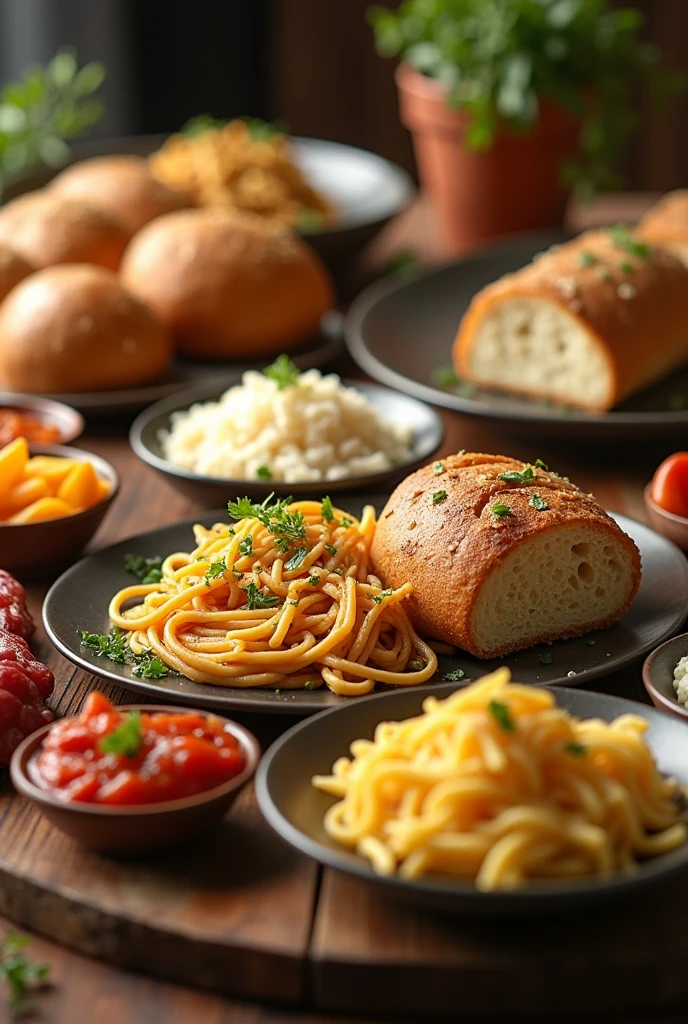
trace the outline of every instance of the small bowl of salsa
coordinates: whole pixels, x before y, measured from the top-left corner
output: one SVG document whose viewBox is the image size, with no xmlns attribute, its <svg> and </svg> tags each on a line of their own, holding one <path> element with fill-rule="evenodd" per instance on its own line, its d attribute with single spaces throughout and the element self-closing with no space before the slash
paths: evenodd
<svg viewBox="0 0 688 1024">
<path fill-rule="evenodd" d="M 257 741 L 247 729 L 232 721 L 208 712 L 154 705 L 114 707 L 104 695 L 96 691 L 88 696 L 79 715 L 57 721 L 30 735 L 14 752 L 9 770 L 16 789 L 35 804 L 55 826 L 89 848 L 111 853 L 132 854 L 193 840 L 204 829 L 219 821 L 255 771 L 261 752 Z"/>
<path fill-rule="evenodd" d="M 31 443 L 67 445 L 80 436 L 84 428 L 84 419 L 76 410 L 62 403 L 46 398 L 31 395 L 5 391 L 0 391 L 0 449 L 18 437 L 24 437 Z"/>
</svg>

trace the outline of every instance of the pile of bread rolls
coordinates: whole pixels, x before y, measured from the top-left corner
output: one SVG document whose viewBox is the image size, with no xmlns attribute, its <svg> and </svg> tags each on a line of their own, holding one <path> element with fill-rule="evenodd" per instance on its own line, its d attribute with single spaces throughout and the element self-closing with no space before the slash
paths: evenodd
<svg viewBox="0 0 688 1024">
<path fill-rule="evenodd" d="M 143 158 L 122 155 L 96 158 L 71 165 L 43 189 L 23 195 L 0 208 L 0 388 L 38 393 L 84 392 L 132 387 L 153 381 L 165 372 L 175 350 L 198 359 L 249 359 L 294 348 L 315 333 L 334 296 L 329 274 L 314 251 L 295 234 L 256 215 L 195 208 L 189 196 L 153 178 Z"/>
</svg>

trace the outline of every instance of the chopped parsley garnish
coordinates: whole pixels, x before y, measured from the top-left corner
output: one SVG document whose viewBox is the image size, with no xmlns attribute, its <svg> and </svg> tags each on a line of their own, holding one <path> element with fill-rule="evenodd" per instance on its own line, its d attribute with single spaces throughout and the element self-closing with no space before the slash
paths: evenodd
<svg viewBox="0 0 688 1024">
<path fill-rule="evenodd" d="M 315 687 L 316 683 L 312 680 L 307 680 L 304 684 L 304 689 L 308 691 L 312 691 Z"/>
<path fill-rule="evenodd" d="M 443 679 L 450 682 L 459 681 L 465 678 L 465 672 L 462 668 L 458 668 L 449 672 L 444 675 Z"/>
<path fill-rule="evenodd" d="M 340 521 L 339 526 L 342 528 L 347 528 L 351 526 L 352 524 L 352 520 L 346 517 L 343 517 Z"/>
<path fill-rule="evenodd" d="M 588 250 L 583 250 L 579 255 L 578 260 L 581 267 L 588 267 L 593 266 L 599 263 L 599 259 L 595 254 Z"/>
<path fill-rule="evenodd" d="M 439 490 L 441 491 L 434 492 L 432 496 L 432 504 L 435 505 L 444 501 L 447 497 L 447 492 L 444 490 Z"/>
<path fill-rule="evenodd" d="M 218 578 L 223 577 L 227 569 L 226 561 L 223 559 L 215 562 L 211 562 L 204 576 L 204 581 L 206 586 L 210 586 L 211 581 Z"/>
<path fill-rule="evenodd" d="M 549 652 L 544 652 L 537 655 L 541 664 L 545 665 L 549 665 L 553 663 L 553 655 Z"/>
<path fill-rule="evenodd" d="M 438 460 L 433 466 L 433 470 L 436 475 L 442 475 L 446 470 L 442 462 Z"/>
<path fill-rule="evenodd" d="M 618 224 L 609 229 L 609 234 L 614 245 L 618 248 L 623 250 L 631 256 L 643 259 L 649 259 L 651 252 L 651 246 L 646 242 L 636 239 L 626 225 L 622 224 Z"/>
<path fill-rule="evenodd" d="M 272 364 L 263 370 L 263 374 L 274 381 L 277 385 L 278 390 L 282 390 L 288 387 L 296 384 L 300 373 L 299 369 L 286 354 L 281 354 Z"/>
<path fill-rule="evenodd" d="M 495 502 L 491 507 L 491 512 L 496 519 L 511 517 L 513 517 L 513 512 L 507 505 L 501 502 Z"/>
<path fill-rule="evenodd" d="M 593 638 L 589 638 L 584 641 L 586 646 L 587 646 L 591 647 L 596 645 L 596 640 Z"/>
<path fill-rule="evenodd" d="M 287 511 L 293 500 L 289 497 L 270 504 L 274 496 L 273 492 L 260 504 L 255 504 L 247 497 L 242 498 L 235 502 L 230 502 L 228 506 L 229 515 L 232 519 L 239 520 L 247 518 L 256 518 L 275 538 L 278 551 L 284 555 L 296 542 L 306 539 L 306 531 L 304 515 L 299 511 L 293 512 Z"/>
<path fill-rule="evenodd" d="M 251 533 L 241 540 L 238 546 L 239 554 L 243 556 L 249 556 L 253 554 L 253 538 Z"/>
<path fill-rule="evenodd" d="M 281 690 L 279 689 L 275 689 L 274 693 L 276 694 L 274 695 L 280 696 L 281 694 Z"/>
<path fill-rule="evenodd" d="M 584 756 L 587 752 L 587 747 L 583 744 L 576 741 L 569 741 L 564 744 L 564 750 L 568 753 L 574 756 Z"/>
<path fill-rule="evenodd" d="M 253 610 L 257 608 L 269 608 L 273 607 L 279 603 L 279 596 L 272 594 L 265 594 L 255 583 L 251 582 L 246 585 L 244 591 L 247 597 L 247 606 L 249 610 Z"/>
<path fill-rule="evenodd" d="M 517 470 L 507 471 L 498 475 L 497 479 L 510 483 L 531 483 L 535 478 L 535 474 L 532 466 L 526 466 L 523 471 L 515 471 Z"/>
<path fill-rule="evenodd" d="M 454 387 L 460 382 L 453 368 L 449 366 L 442 366 L 435 369 L 432 374 L 432 382 L 437 386 L 443 388 L 449 388 Z"/>
<path fill-rule="evenodd" d="M 550 507 L 546 501 L 538 494 L 533 494 L 529 500 L 529 505 L 538 511 L 542 511 L 549 510 Z"/>
<path fill-rule="evenodd" d="M 272 477 L 272 472 L 267 465 L 260 465 L 256 471 L 257 476 L 262 479 L 270 480 Z"/>
<path fill-rule="evenodd" d="M 420 671 L 424 668 L 423 663 L 420 659 L 413 659 L 408 662 L 408 668 L 413 671 Z"/>
<path fill-rule="evenodd" d="M 336 556 L 337 552 L 337 548 L 332 545 L 328 544 L 325 545 L 325 550 L 332 556 Z"/>
<path fill-rule="evenodd" d="M 630 274 L 635 272 L 635 268 L 630 262 L 626 261 L 621 261 L 618 266 L 620 271 L 625 274 Z"/>
<path fill-rule="evenodd" d="M 295 571 L 302 565 L 307 556 L 308 552 L 307 548 L 303 547 L 298 547 L 289 560 L 285 564 L 284 568 L 288 571 Z"/>
<path fill-rule="evenodd" d="M 133 574 L 139 579 L 141 583 L 146 585 L 158 583 L 162 580 L 162 572 L 161 567 L 163 562 L 162 558 L 157 556 L 149 557 L 127 554 L 124 558 L 124 567 L 126 571 Z"/>
<path fill-rule="evenodd" d="M 137 755 L 141 747 L 143 740 L 141 717 L 139 711 L 133 711 L 125 717 L 124 721 L 114 730 L 102 738 L 99 743 L 99 747 L 102 752 L 116 754 L 130 759 Z"/>
<path fill-rule="evenodd" d="M 538 458 L 534 461 L 534 466 L 545 471 L 548 471 L 548 466 L 542 459 Z"/>
<path fill-rule="evenodd" d="M 386 598 L 390 596 L 394 593 L 394 588 L 387 588 L 378 594 L 373 596 L 374 603 L 379 604 Z"/>
<path fill-rule="evenodd" d="M 136 676 L 151 679 L 159 679 L 169 675 L 169 667 L 149 649 L 137 655 L 133 655 L 135 661 L 135 665 L 132 669 L 132 674 Z"/>
<path fill-rule="evenodd" d="M 49 970 L 47 964 L 36 964 L 21 951 L 29 942 L 28 936 L 18 934 L 8 929 L 0 943 L 0 980 L 4 981 L 8 989 L 8 1001 L 10 1012 L 15 1019 L 32 1016 L 35 1009 L 29 1000 L 30 989 L 47 982 Z"/>
<path fill-rule="evenodd" d="M 290 605 L 293 606 L 297 607 L 299 603 L 298 599 L 291 599 L 289 602 Z"/>
<path fill-rule="evenodd" d="M 107 636 L 78 629 L 77 633 L 81 639 L 81 644 L 94 652 L 97 657 L 103 657 L 121 665 L 126 662 L 129 651 L 125 636 L 113 626 Z"/>
<path fill-rule="evenodd" d="M 312 587 L 315 588 L 318 586 L 320 579 L 319 575 L 313 574 L 309 576 L 307 583 Z"/>
<path fill-rule="evenodd" d="M 321 503 L 321 514 L 323 519 L 327 522 L 331 522 L 334 518 L 334 510 L 332 502 L 329 496 L 326 496 Z"/>
<path fill-rule="evenodd" d="M 515 724 L 508 707 L 505 703 L 492 699 L 488 705 L 488 709 L 501 729 L 507 733 L 515 731 Z"/>
</svg>

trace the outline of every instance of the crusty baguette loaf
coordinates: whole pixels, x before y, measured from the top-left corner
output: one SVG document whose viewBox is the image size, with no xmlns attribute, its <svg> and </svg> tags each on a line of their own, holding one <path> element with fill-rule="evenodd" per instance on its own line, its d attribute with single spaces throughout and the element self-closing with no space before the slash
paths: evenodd
<svg viewBox="0 0 688 1024">
<path fill-rule="evenodd" d="M 667 248 L 688 265 L 688 189 L 682 189 L 668 193 L 657 202 L 640 221 L 637 231 L 638 235 L 649 242 Z"/>
<path fill-rule="evenodd" d="M 632 393 L 651 384 L 688 359 L 688 268 L 670 252 L 638 240 L 623 228 L 586 233 L 568 244 L 551 250 L 526 267 L 487 286 L 473 300 L 460 325 L 453 353 L 458 376 L 479 385 L 596 411 L 608 410 Z"/>
<path fill-rule="evenodd" d="M 637 591 L 641 575 L 640 556 L 635 544 L 592 497 L 557 475 L 500 455 L 459 454 L 418 470 L 400 484 L 389 499 L 377 525 L 371 552 L 373 567 L 386 586 L 396 587 L 409 580 L 415 591 L 404 603 L 415 627 L 424 634 L 452 643 L 481 658 L 497 657 L 542 642 L 572 637 L 613 624 L 629 607 Z M 525 474 L 526 482 L 499 478 L 508 473 Z M 499 517 L 492 509 L 501 503 L 512 514 Z"/>
</svg>

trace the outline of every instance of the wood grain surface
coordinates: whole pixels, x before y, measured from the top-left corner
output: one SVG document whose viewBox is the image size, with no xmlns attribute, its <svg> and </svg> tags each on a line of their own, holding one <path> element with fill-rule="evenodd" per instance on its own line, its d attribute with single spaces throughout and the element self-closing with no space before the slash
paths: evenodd
<svg viewBox="0 0 688 1024">
<path fill-rule="evenodd" d="M 366 884 L 316 866 L 284 846 L 261 820 L 251 788 L 245 792 L 212 842 L 136 862 L 114 860 L 81 850 L 12 793 L 7 783 L 0 798 L 0 911 L 15 924 L 53 939 L 35 937 L 29 952 L 51 964 L 53 987 L 36 997 L 42 1019 L 59 1024 L 205 1021 L 275 1024 L 362 1021 L 379 1016 L 490 1022 L 533 1011 L 569 1024 L 582 1020 L 600 1024 L 613 1009 L 628 1024 L 679 1024 L 688 1006 L 688 977 L 683 966 L 688 955 L 688 885 L 576 920 L 482 923 L 428 914 L 394 902 Z M 645 520 L 642 490 L 663 451 L 639 447 L 604 450 L 593 446 L 553 449 L 545 441 L 505 435 L 463 417 L 443 412 L 447 434 L 442 454 L 462 448 L 510 453 L 530 460 L 540 456 L 596 495 L 608 508 Z M 122 476 L 122 493 L 95 541 L 93 549 L 201 511 L 135 458 L 126 445 L 126 421 L 93 424 L 80 444 L 115 463 Z M 33 649 L 55 668 L 57 682 L 53 705 L 58 714 L 74 713 L 97 681 L 56 655 L 40 629 Z M 266 746 L 288 723 L 278 718 L 239 716 Z M 641 698 L 637 670 L 604 679 L 596 688 Z M 32 610 L 37 617 L 49 580 L 29 587 Z M 101 682 L 100 687 L 116 701 L 132 700 L 123 690 Z M 233 1001 L 188 986 L 231 993 Z M 139 976 L 139 970 L 168 981 Z"/>
</svg>

